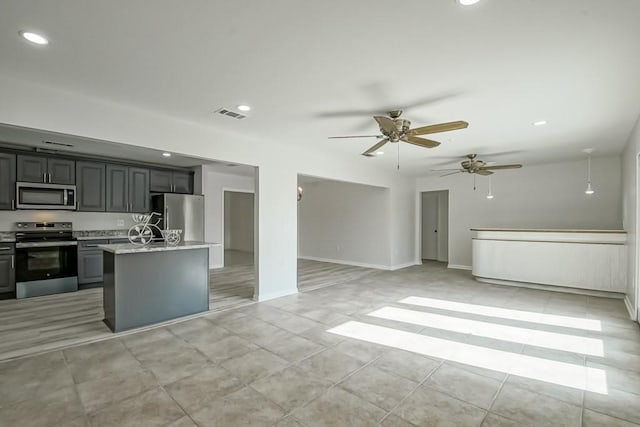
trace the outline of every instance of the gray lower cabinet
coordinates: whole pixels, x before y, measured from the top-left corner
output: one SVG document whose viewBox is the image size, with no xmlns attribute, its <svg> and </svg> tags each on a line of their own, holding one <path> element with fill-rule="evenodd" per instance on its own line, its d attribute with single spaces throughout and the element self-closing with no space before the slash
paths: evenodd
<svg viewBox="0 0 640 427">
<path fill-rule="evenodd" d="M 15 259 L 13 243 L 9 244 L 0 242 L 0 294 L 15 292 Z"/>
<path fill-rule="evenodd" d="M 15 192 L 16 188 L 15 184 L 16 180 L 16 155 L 10 154 L 0 153 L 0 210 L 13 210 L 15 207 Z"/>
<path fill-rule="evenodd" d="M 99 249 L 94 250 L 80 251 L 78 253 L 78 284 L 82 285 L 101 282 L 103 281 L 103 251 Z"/>
<path fill-rule="evenodd" d="M 17 155 L 17 181 L 23 182 L 46 183 L 72 185 L 76 184 L 75 164 L 74 160 L 55 158 L 49 158 L 41 156 L 25 155 Z"/>
<path fill-rule="evenodd" d="M 106 165 L 103 163 L 96 163 L 92 162 L 76 161 L 77 191 L 77 211 L 83 211 L 104 212 L 106 208 Z"/>
<path fill-rule="evenodd" d="M 114 239 L 88 240 L 78 242 L 78 284 L 85 285 L 99 283 L 103 281 L 103 251 L 97 247 L 104 244 L 120 244 L 130 242 L 125 238 Z"/>
</svg>

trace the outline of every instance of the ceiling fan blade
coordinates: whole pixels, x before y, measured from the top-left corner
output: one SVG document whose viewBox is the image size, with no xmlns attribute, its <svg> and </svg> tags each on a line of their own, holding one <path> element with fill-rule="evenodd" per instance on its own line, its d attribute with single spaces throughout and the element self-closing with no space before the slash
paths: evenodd
<svg viewBox="0 0 640 427">
<path fill-rule="evenodd" d="M 520 164 L 508 164 L 506 165 L 500 165 L 484 166 L 480 169 L 485 170 L 496 170 L 513 169 L 517 169 L 522 167 L 522 165 Z"/>
<path fill-rule="evenodd" d="M 436 147 L 440 145 L 440 142 L 414 136 L 409 135 L 402 138 L 403 141 L 408 143 L 422 147 L 428 148 L 432 148 Z"/>
<path fill-rule="evenodd" d="M 385 138 L 361 154 L 364 156 L 370 157 L 374 156 L 376 151 L 377 151 L 389 141 L 388 138 Z"/>
<path fill-rule="evenodd" d="M 426 126 L 409 130 L 406 134 L 411 136 L 428 134 L 437 133 L 455 130 L 467 128 L 469 124 L 464 121 L 453 121 L 455 122 L 450 122 Z"/>
<path fill-rule="evenodd" d="M 439 176 L 441 177 L 449 176 L 451 175 L 459 173 L 465 172 L 465 170 L 455 170 L 457 171 L 447 173 L 442 175 Z"/>
<path fill-rule="evenodd" d="M 382 130 L 388 132 L 388 133 L 397 132 L 397 128 L 395 123 L 391 118 L 383 116 L 374 116 L 374 118 L 377 122 Z"/>
<path fill-rule="evenodd" d="M 328 139 L 334 139 L 353 138 L 369 138 L 373 137 L 377 138 L 381 138 L 384 136 L 382 135 L 359 135 L 355 136 L 336 136 L 328 137 Z"/>
<path fill-rule="evenodd" d="M 483 176 L 487 176 L 493 174 L 493 172 L 489 170 L 483 169 L 479 169 L 474 173 L 476 173 Z"/>
<path fill-rule="evenodd" d="M 463 171 L 463 169 L 455 168 L 456 169 L 452 168 L 453 169 L 432 169 L 429 171 L 435 172 L 452 171 Z"/>
</svg>

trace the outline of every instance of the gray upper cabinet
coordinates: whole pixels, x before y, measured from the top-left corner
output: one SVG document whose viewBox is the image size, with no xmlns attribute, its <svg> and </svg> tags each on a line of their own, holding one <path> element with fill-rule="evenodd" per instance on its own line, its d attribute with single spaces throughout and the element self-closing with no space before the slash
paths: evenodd
<svg viewBox="0 0 640 427">
<path fill-rule="evenodd" d="M 96 163 L 92 162 L 78 161 L 76 164 L 77 188 L 77 207 L 78 211 L 85 211 L 104 212 L 106 209 L 106 165 L 103 163 Z"/>
<path fill-rule="evenodd" d="M 172 192 L 172 172 L 163 170 L 156 170 L 152 169 L 150 172 L 150 192 L 167 193 Z"/>
<path fill-rule="evenodd" d="M 173 192 L 178 193 L 189 194 L 193 194 L 193 174 L 186 172 L 177 172 L 172 172 L 173 182 Z"/>
<path fill-rule="evenodd" d="M 76 168 L 74 160 L 48 158 L 47 163 L 48 182 L 55 184 L 73 185 L 76 184 Z"/>
<path fill-rule="evenodd" d="M 150 170 L 150 191 L 160 193 L 176 193 L 193 194 L 193 177 L 191 173 L 187 172 L 162 170 Z"/>
<path fill-rule="evenodd" d="M 22 155 L 17 155 L 17 181 L 23 182 L 46 183 L 73 185 L 75 184 L 75 161 L 66 159 L 50 158 L 40 156 Z"/>
<path fill-rule="evenodd" d="M 106 210 L 109 212 L 129 212 L 129 199 L 128 192 L 129 188 L 128 181 L 128 167 L 119 165 L 108 164 L 106 167 Z"/>
<path fill-rule="evenodd" d="M 16 155 L 10 154 L 0 153 L 0 210 L 12 210 L 15 206 L 15 192 L 16 188 L 15 184 L 16 180 Z"/>
<path fill-rule="evenodd" d="M 17 155 L 17 181 L 24 182 L 42 183 L 47 182 L 47 158 L 45 157 L 24 155 Z"/>
<path fill-rule="evenodd" d="M 129 212 L 144 213 L 149 212 L 150 206 L 150 193 L 149 189 L 150 179 L 150 173 L 148 169 L 129 167 Z"/>
</svg>

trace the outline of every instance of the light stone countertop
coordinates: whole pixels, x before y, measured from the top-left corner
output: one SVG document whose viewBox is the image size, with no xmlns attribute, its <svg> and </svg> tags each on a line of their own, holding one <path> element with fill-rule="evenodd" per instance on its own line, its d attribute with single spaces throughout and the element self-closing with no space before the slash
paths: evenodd
<svg viewBox="0 0 640 427">
<path fill-rule="evenodd" d="M 113 244 L 99 245 L 98 248 L 116 255 L 155 252 L 198 249 L 209 248 L 222 245 L 220 243 L 216 243 L 187 241 L 188 242 L 181 242 L 176 245 L 170 245 L 163 243 L 152 243 L 145 246 L 130 244 Z"/>
<path fill-rule="evenodd" d="M 6 242 L 8 243 L 15 242 L 15 232 L 5 231 L 0 231 L 0 242 Z"/>
<path fill-rule="evenodd" d="M 73 232 L 73 236 L 78 240 L 93 240 L 110 239 L 127 238 L 127 230 L 81 230 Z"/>
</svg>

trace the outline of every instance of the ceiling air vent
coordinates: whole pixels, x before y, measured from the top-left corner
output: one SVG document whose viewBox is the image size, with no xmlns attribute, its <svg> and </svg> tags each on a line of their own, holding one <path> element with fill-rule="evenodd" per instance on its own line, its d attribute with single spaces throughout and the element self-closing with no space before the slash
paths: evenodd
<svg viewBox="0 0 640 427">
<path fill-rule="evenodd" d="M 236 112 L 223 108 L 221 108 L 215 111 L 215 112 L 222 115 L 228 116 L 232 118 L 240 120 L 246 118 L 246 115 L 240 114 Z"/>
</svg>

